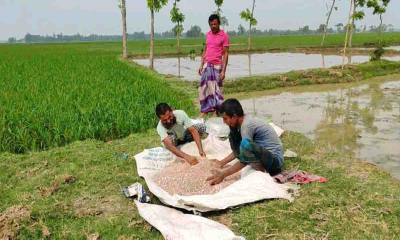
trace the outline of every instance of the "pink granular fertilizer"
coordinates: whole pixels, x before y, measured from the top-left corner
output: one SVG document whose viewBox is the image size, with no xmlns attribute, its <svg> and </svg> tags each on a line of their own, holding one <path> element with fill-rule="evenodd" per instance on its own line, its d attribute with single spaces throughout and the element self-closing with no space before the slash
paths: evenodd
<svg viewBox="0 0 400 240">
<path fill-rule="evenodd" d="M 218 168 L 214 161 L 206 160 L 200 160 L 198 164 L 192 166 L 184 162 L 176 162 L 172 163 L 155 175 L 153 179 L 155 183 L 167 192 L 171 194 L 176 194 L 188 196 L 191 195 L 206 195 L 216 193 L 236 181 L 240 179 L 240 173 L 236 173 L 224 179 L 224 181 L 219 184 L 211 186 L 206 180 L 211 175 L 211 170 Z"/>
</svg>

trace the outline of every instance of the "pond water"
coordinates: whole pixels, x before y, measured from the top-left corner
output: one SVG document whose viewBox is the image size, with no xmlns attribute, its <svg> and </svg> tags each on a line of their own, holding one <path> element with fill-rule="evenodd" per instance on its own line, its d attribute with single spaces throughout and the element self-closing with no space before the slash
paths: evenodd
<svg viewBox="0 0 400 240">
<path fill-rule="evenodd" d="M 376 164 L 389 172 L 395 177 L 400 179 L 400 80 L 394 80 L 383 82 L 374 81 L 355 87 L 341 87 L 322 91 L 296 92 L 287 92 L 275 95 L 247 99 L 241 101 L 246 113 L 258 116 L 262 118 L 268 118 L 285 129 L 300 132 L 329 147 L 334 151 L 345 152 L 344 156 L 352 156 Z"/>
<path fill-rule="evenodd" d="M 258 75 L 287 72 L 293 70 L 300 70 L 314 68 L 328 68 L 333 66 L 342 64 L 342 56 L 336 55 L 310 54 L 300 53 L 264 53 L 242 54 L 229 55 L 229 62 L 226 75 L 226 79 L 232 79 L 240 77 Z M 192 58 L 188 57 L 175 57 L 173 58 L 156 58 L 154 64 L 155 70 L 162 74 L 178 76 L 186 80 L 195 81 L 200 78 L 197 72 L 200 65 L 200 57 L 196 57 Z M 369 56 L 365 55 L 353 55 L 345 58 L 345 63 L 361 63 L 369 61 Z M 149 65 L 149 59 L 135 59 L 132 61 L 145 66 Z M 394 60 L 400 60 L 400 56 L 396 56 L 392 57 L 385 57 L 385 59 Z"/>
<path fill-rule="evenodd" d="M 384 49 L 393 50 L 400 51 L 400 46 L 389 46 L 391 47 L 387 47 Z"/>
</svg>

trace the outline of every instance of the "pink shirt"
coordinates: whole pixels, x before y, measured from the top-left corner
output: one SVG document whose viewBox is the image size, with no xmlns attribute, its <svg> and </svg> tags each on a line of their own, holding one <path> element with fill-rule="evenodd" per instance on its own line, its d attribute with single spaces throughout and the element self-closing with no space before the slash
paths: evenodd
<svg viewBox="0 0 400 240">
<path fill-rule="evenodd" d="M 229 46 L 229 36 L 222 30 L 215 34 L 213 34 L 212 31 L 207 32 L 206 37 L 206 48 L 205 61 L 206 63 L 210 63 L 216 65 L 222 64 L 223 48 Z"/>
</svg>

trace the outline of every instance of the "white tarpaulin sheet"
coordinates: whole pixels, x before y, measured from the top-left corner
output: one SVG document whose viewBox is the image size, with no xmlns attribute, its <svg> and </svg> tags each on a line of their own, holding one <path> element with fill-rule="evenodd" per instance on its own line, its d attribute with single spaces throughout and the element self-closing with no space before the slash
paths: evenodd
<svg viewBox="0 0 400 240">
<path fill-rule="evenodd" d="M 292 196 L 289 192 L 290 186 L 276 183 L 269 174 L 254 170 L 248 166 L 241 170 L 241 179 L 235 182 L 218 192 L 210 195 L 196 195 L 190 196 L 172 195 L 162 189 L 152 180 L 152 176 L 156 173 L 175 160 L 175 157 L 167 150 L 158 146 L 158 148 L 148 149 L 140 153 L 135 156 L 138 174 L 144 178 L 150 191 L 160 199 L 164 203 L 171 206 L 188 210 L 204 212 L 216 210 L 220 210 L 239 205 L 259 201 L 265 199 L 274 199 L 279 198 L 292 200 Z M 227 156 L 231 151 L 230 145 L 228 140 L 221 140 L 221 134 L 217 133 L 221 130 L 212 129 L 208 129 L 210 134 L 208 138 L 203 141 L 203 147 L 209 159 L 221 159 Z M 198 155 L 198 151 L 194 142 L 183 145 L 181 149 L 189 154 Z M 284 131 L 276 126 L 271 124 L 279 135 Z"/>
<path fill-rule="evenodd" d="M 228 228 L 224 225 L 212 220 L 203 217 L 190 214 L 185 214 L 175 209 L 158 205 L 142 203 L 135 201 L 140 215 L 142 217 L 149 223 L 160 231 L 165 239 L 170 240 L 182 240 L 186 239 L 195 240 L 241 240 L 245 238 L 235 236 L 235 234 Z"/>
</svg>

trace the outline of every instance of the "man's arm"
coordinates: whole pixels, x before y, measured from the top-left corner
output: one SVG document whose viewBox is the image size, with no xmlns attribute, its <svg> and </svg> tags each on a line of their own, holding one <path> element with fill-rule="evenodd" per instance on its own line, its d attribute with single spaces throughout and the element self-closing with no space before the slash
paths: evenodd
<svg viewBox="0 0 400 240">
<path fill-rule="evenodd" d="M 223 67 L 221 71 L 220 79 L 223 80 L 224 80 L 227 66 L 228 65 L 229 47 L 227 46 L 223 48 Z"/>
<path fill-rule="evenodd" d="M 163 141 L 164 144 L 167 149 L 177 156 L 184 159 L 187 162 L 192 165 L 194 165 L 198 163 L 198 161 L 195 157 L 185 153 L 176 147 L 171 140 L 170 137 L 166 137 Z"/>
<path fill-rule="evenodd" d="M 203 149 L 201 140 L 200 135 L 198 131 L 195 127 L 191 126 L 193 127 L 189 127 L 188 130 L 191 134 L 197 146 L 200 156 L 205 157 L 206 157 L 206 155 Z"/>
<path fill-rule="evenodd" d="M 207 45 L 205 45 L 204 48 L 203 53 L 201 57 L 201 64 L 198 71 L 199 75 L 202 75 L 203 67 L 205 63 L 205 57 Z"/>
<path fill-rule="evenodd" d="M 235 158 L 235 156 L 233 152 L 231 153 L 226 157 L 222 160 L 218 162 L 220 163 L 219 164 L 221 168 L 227 164 L 228 163 L 234 160 Z"/>
<path fill-rule="evenodd" d="M 211 171 L 213 175 L 207 178 L 206 180 L 209 181 L 210 185 L 214 185 L 218 184 L 224 180 L 224 178 L 225 178 L 239 171 L 247 165 L 240 163 L 242 162 L 238 162 L 236 163 L 230 167 L 224 170 L 213 170 Z"/>
</svg>

